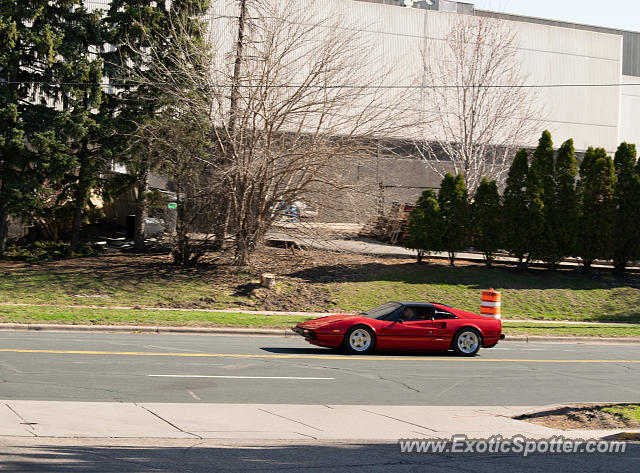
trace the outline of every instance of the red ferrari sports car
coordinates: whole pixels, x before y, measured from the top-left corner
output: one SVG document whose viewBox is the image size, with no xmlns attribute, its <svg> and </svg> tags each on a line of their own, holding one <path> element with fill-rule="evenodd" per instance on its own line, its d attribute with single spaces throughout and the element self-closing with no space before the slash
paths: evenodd
<svg viewBox="0 0 640 473">
<path fill-rule="evenodd" d="M 453 350 L 461 356 L 474 356 L 481 347 L 490 348 L 496 345 L 503 338 L 501 320 L 460 310 L 438 303 L 389 302 L 359 315 L 335 315 L 309 320 L 298 324 L 293 330 L 304 337 L 309 343 L 320 346 L 334 348 L 342 348 L 349 353 L 364 354 L 377 350 L 436 350 L 440 351 Z"/>
</svg>

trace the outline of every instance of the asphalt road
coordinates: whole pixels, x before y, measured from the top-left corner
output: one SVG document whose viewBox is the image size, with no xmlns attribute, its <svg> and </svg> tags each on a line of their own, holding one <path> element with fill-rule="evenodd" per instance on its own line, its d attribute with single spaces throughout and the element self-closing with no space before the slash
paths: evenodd
<svg viewBox="0 0 640 473">
<path fill-rule="evenodd" d="M 136 442 L 126 441 L 102 441 L 73 439 L 5 442 L 0 438 L 0 470 L 15 473 L 65 473 L 72 472 L 113 473 L 156 472 L 205 473 L 234 471 L 247 472 L 284 472 L 311 471 L 315 473 L 358 472 L 365 473 L 446 472 L 486 472 L 497 473 L 526 472 L 627 473 L 635 471 L 640 460 L 640 444 L 628 444 L 626 453 L 594 454 L 536 454 L 525 457 L 512 454 L 465 454 L 461 453 L 425 454 L 401 454 L 397 444 L 379 444 L 319 443 L 293 444 L 289 443 L 251 444 L 244 442 L 227 442 L 222 445 L 218 442 L 183 442 L 157 440 Z"/>
<path fill-rule="evenodd" d="M 366 356 L 347 356 L 308 345 L 302 338 L 153 334 L 59 333 L 52 332 L 35 333 L 0 331 L 0 399 L 87 401 L 324 404 L 431 405 L 465 406 L 488 405 L 544 405 L 569 402 L 637 402 L 640 389 L 640 348 L 634 344 L 539 344 L 503 343 L 471 359 L 457 357 L 452 354 L 391 353 Z"/>
</svg>

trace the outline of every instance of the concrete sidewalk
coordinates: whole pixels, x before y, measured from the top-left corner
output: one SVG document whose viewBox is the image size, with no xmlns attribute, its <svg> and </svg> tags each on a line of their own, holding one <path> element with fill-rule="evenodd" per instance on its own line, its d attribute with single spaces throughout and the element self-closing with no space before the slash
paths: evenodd
<svg viewBox="0 0 640 473">
<path fill-rule="evenodd" d="M 512 416 L 539 409 L 540 407 L 516 406 L 512 407 L 494 406 L 484 407 L 472 406 L 382 406 L 348 405 L 235 404 L 70 402 L 10 400 L 0 402 L 0 437 L 109 438 L 218 439 L 271 440 L 321 440 L 396 441 L 401 438 L 449 438 L 455 434 L 465 434 L 471 438 L 486 438 L 499 434 L 506 438 L 519 434 L 531 438 L 548 438 L 554 435 L 562 435 L 566 438 L 595 438 L 608 436 L 621 432 L 616 430 L 583 430 L 561 431 L 522 421 L 512 420 Z"/>
</svg>

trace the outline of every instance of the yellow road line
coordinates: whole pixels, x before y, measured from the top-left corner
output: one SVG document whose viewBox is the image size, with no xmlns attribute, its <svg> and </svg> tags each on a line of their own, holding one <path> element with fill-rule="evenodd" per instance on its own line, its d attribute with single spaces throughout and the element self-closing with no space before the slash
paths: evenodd
<svg viewBox="0 0 640 473">
<path fill-rule="evenodd" d="M 307 355 L 285 354 L 280 355 L 270 354 L 236 354 L 214 353 L 194 353 L 115 351 L 81 350 L 49 350 L 27 349 L 0 349 L 0 352 L 25 353 L 60 354 L 103 355 L 148 356 L 191 357 L 265 358 L 286 359 L 359 360 L 374 361 L 378 360 L 387 361 L 393 360 L 402 361 L 464 361 L 487 362 L 517 362 L 540 363 L 640 363 L 640 360 L 555 360 L 533 359 L 501 358 L 490 358 L 438 357 L 429 356 L 419 357 L 387 356 L 354 356 L 332 355 Z"/>
</svg>

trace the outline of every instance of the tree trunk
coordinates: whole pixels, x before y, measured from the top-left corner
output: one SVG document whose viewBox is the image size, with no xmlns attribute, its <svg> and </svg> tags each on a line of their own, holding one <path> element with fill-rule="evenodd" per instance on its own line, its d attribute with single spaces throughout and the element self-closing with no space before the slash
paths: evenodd
<svg viewBox="0 0 640 473">
<path fill-rule="evenodd" d="M 420 249 L 418 249 L 417 252 L 417 263 L 420 264 L 422 263 L 424 254 L 424 251 Z"/>
<path fill-rule="evenodd" d="M 486 266 L 490 268 L 492 266 L 494 259 L 493 254 L 490 252 L 485 252 L 484 255 L 485 262 Z"/>
<path fill-rule="evenodd" d="M 215 239 L 212 246 L 214 250 L 221 250 L 223 247 L 225 241 L 225 237 L 228 229 L 229 222 L 230 206 L 231 204 L 230 199 L 226 199 L 222 206 L 223 209 L 219 212 L 217 221 L 213 223 L 215 224 L 213 232 Z"/>
<path fill-rule="evenodd" d="M 250 253 L 245 241 L 236 241 L 236 248 L 234 262 L 234 266 L 246 266 L 249 260 L 249 253 Z"/>
<path fill-rule="evenodd" d="M 91 183 L 89 166 L 90 166 L 89 158 L 84 150 L 80 161 L 80 167 L 78 175 L 78 182 L 74 198 L 75 202 L 71 232 L 70 247 L 70 251 L 72 252 L 76 251 L 80 239 L 80 235 L 82 224 L 82 215 L 87 205 L 91 188 Z"/>
<path fill-rule="evenodd" d="M 142 169 L 138 181 L 138 194 L 136 199 L 135 212 L 134 245 L 134 252 L 144 252 L 145 248 L 144 239 L 145 241 L 145 220 L 148 213 L 148 209 L 146 195 L 149 189 L 148 179 L 149 177 L 149 161 L 145 158 L 142 164 Z"/>
<path fill-rule="evenodd" d="M 7 210 L 2 206 L 0 206 L 0 257 L 3 257 L 6 250 L 6 247 L 8 236 L 9 216 Z"/>
<path fill-rule="evenodd" d="M 236 53 L 231 87 L 229 119 L 229 133 L 232 138 L 235 138 L 235 130 L 236 126 L 238 102 L 240 97 L 239 94 L 239 88 L 241 76 L 241 69 L 243 57 L 245 27 L 247 8 L 247 0 L 240 0 L 240 10 L 238 20 L 238 30 L 236 42 Z"/>
<path fill-rule="evenodd" d="M 626 265 L 626 261 L 622 262 L 620 261 L 614 261 L 614 273 L 618 275 L 620 275 L 624 274 Z"/>
<path fill-rule="evenodd" d="M 247 229 L 242 227 L 241 223 L 236 232 L 235 241 L 235 245 L 234 266 L 244 266 L 248 264 L 251 250 L 251 237 Z"/>
</svg>

